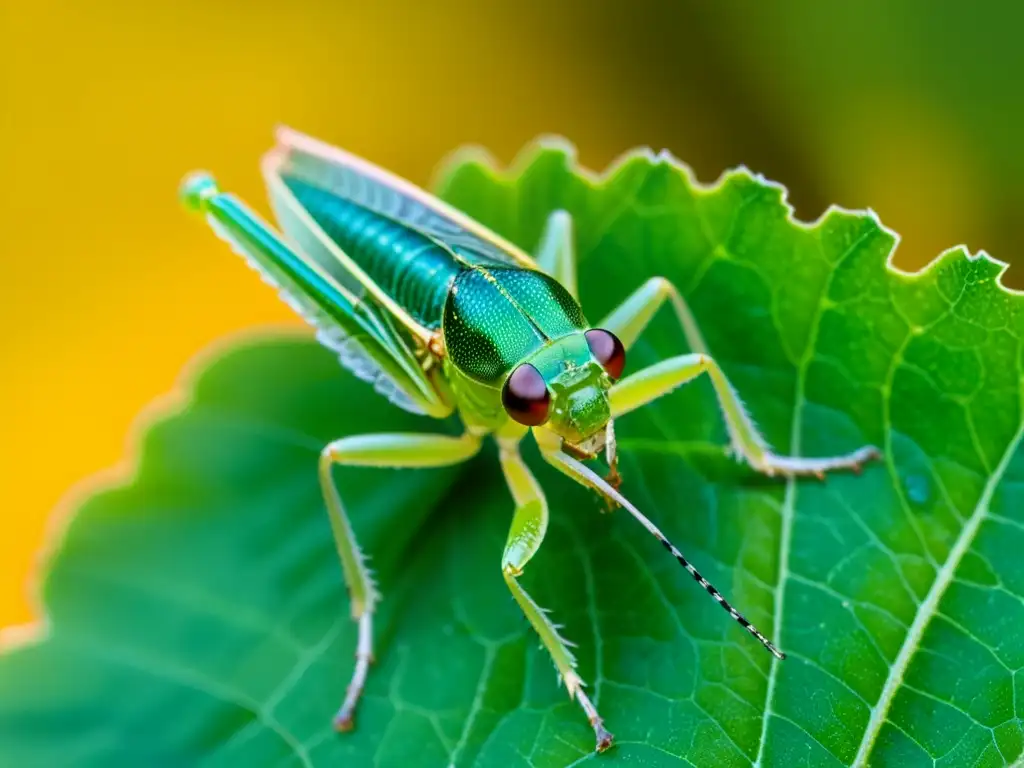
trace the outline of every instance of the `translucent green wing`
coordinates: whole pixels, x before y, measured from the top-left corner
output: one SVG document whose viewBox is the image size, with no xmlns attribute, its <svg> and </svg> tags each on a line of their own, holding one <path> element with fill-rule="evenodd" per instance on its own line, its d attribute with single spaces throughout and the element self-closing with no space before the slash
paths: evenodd
<svg viewBox="0 0 1024 768">
<path fill-rule="evenodd" d="M 404 341 L 422 347 L 429 343 L 432 332 L 417 321 L 366 274 L 324 230 L 296 197 L 285 181 L 291 177 L 289 155 L 279 148 L 268 153 L 263 159 L 262 168 L 274 214 L 287 239 L 293 243 L 339 285 L 361 302 L 366 312 L 372 314 L 382 326 L 394 327 L 396 320 L 400 329 L 395 333 Z"/>
<path fill-rule="evenodd" d="M 277 133 L 279 162 L 276 171 L 302 180 L 402 223 L 436 239 L 472 263 L 513 266 L 531 269 L 540 269 L 533 259 L 519 248 L 459 211 L 407 181 L 361 158 L 290 129 L 282 128 Z"/>
<path fill-rule="evenodd" d="M 408 411 L 438 417 L 447 416 L 451 411 L 399 331 L 387 315 L 353 294 L 302 253 L 289 246 L 264 222 L 237 198 L 219 191 L 211 178 L 203 173 L 191 176 L 182 189 L 183 198 L 189 206 L 204 214 L 213 231 L 229 244 L 269 284 L 277 289 L 284 300 L 316 330 L 318 340 L 337 354 L 343 366 L 371 385 L 391 402 Z"/>
</svg>

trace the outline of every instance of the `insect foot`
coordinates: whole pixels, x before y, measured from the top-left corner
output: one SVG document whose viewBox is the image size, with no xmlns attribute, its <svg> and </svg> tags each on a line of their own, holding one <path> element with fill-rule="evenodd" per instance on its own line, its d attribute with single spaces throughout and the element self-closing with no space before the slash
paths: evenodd
<svg viewBox="0 0 1024 768">
<path fill-rule="evenodd" d="M 865 459 L 861 462 L 856 462 L 851 465 L 850 469 L 856 474 L 861 474 L 863 468 L 863 464 L 869 461 L 880 460 L 884 457 L 881 451 L 873 446 L 868 446 L 862 450 Z"/>
<path fill-rule="evenodd" d="M 348 732 L 354 730 L 354 712 L 365 685 L 369 667 L 374 660 L 371 643 L 372 631 L 372 612 L 364 610 L 358 618 L 359 626 L 359 640 L 356 652 L 356 665 L 351 682 L 347 688 L 345 700 L 333 720 L 334 729 L 339 732 Z"/>
<path fill-rule="evenodd" d="M 599 753 L 605 751 L 611 747 L 615 736 L 605 728 L 603 719 L 599 714 L 596 708 L 581 688 L 577 690 L 576 695 L 581 705 L 588 717 L 590 723 L 594 731 L 596 740 L 595 751 Z"/>
<path fill-rule="evenodd" d="M 882 459 L 882 453 L 875 446 L 865 446 L 847 455 L 822 458 L 810 458 L 783 456 L 767 453 L 750 461 L 754 469 L 770 477 L 779 475 L 785 477 L 808 476 L 823 480 L 828 472 L 846 470 L 859 475 L 867 462 Z"/>
<path fill-rule="evenodd" d="M 614 735 L 605 729 L 601 720 L 592 723 L 597 737 L 596 746 L 595 748 L 597 752 L 603 752 L 610 748 L 613 743 Z"/>
<path fill-rule="evenodd" d="M 354 684 L 349 686 L 347 693 L 346 700 L 333 719 L 333 724 L 334 730 L 340 733 L 345 733 L 353 731 L 355 727 L 354 713 L 356 703 L 361 692 L 361 682 L 358 687 Z"/>
</svg>

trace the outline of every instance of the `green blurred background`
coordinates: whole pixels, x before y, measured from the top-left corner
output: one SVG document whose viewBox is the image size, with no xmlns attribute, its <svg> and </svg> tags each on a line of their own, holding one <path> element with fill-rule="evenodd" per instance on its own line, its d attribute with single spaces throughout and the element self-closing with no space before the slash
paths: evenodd
<svg viewBox="0 0 1024 768">
<path fill-rule="evenodd" d="M 935 3 L 901 0 L 837 3 L 789 0 L 767 4 L 737 2 L 405 0 L 401 2 L 130 0 L 0 0 L 0 309 L 3 415 L 0 419 L 0 626 L 32 617 L 27 587 L 48 515 L 75 482 L 120 459 L 134 414 L 170 387 L 194 353 L 225 334 L 265 323 L 295 322 L 286 307 L 175 202 L 176 185 L 185 170 L 205 166 L 264 210 L 257 163 L 277 123 L 287 123 L 368 157 L 422 184 L 445 153 L 466 142 L 483 143 L 505 162 L 536 134 L 555 131 L 573 139 L 585 164 L 598 169 L 635 144 L 670 148 L 708 182 L 740 162 L 788 186 L 799 216 L 814 219 L 829 203 L 872 208 L 904 238 L 894 261 L 903 268 L 919 268 L 946 247 L 962 243 L 1014 263 L 1007 282 L 1024 285 L 1019 214 L 1024 204 L 1024 45 L 1024 5 L 1009 2 Z"/>
</svg>

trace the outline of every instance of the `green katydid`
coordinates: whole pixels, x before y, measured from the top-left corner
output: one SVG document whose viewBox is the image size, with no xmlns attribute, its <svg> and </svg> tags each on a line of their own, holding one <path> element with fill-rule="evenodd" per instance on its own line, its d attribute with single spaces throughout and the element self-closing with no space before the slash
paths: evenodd
<svg viewBox="0 0 1024 768">
<path fill-rule="evenodd" d="M 400 407 L 441 419 L 457 412 L 466 429 L 461 437 L 430 434 L 378 434 L 348 437 L 328 444 L 321 453 L 319 475 L 358 630 L 355 670 L 334 724 L 341 731 L 350 729 L 372 658 L 372 617 L 380 596 L 355 537 L 332 476 L 332 466 L 435 467 L 465 462 L 477 453 L 485 436 L 493 435 L 515 507 L 500 569 L 508 588 L 550 654 L 571 698 L 578 701 L 594 730 L 598 752 L 610 746 L 613 738 L 586 692 L 567 641 L 518 580 L 543 540 L 549 522 L 546 496 L 520 456 L 518 444 L 531 430 L 545 461 L 628 512 L 655 537 L 730 615 L 780 661 L 785 655 L 723 598 L 656 526 L 619 491 L 614 422 L 705 372 L 711 378 L 735 454 L 766 475 L 822 475 L 829 470 L 856 469 L 879 454 L 871 445 L 831 459 L 786 457 L 773 453 L 756 428 L 733 387 L 706 350 L 698 328 L 680 292 L 664 278 L 651 277 L 596 326 L 588 324 L 577 298 L 572 223 L 566 212 L 551 212 L 536 259 L 430 194 L 360 158 L 285 128 L 262 163 L 271 203 L 284 235 L 279 235 L 234 196 L 221 192 L 209 174 L 191 174 L 182 187 L 182 197 L 316 328 L 319 340 L 338 353 L 343 364 Z M 689 351 L 623 377 L 626 352 L 666 302 L 675 313 Z M 604 457 L 608 476 L 599 475 L 583 461 Z"/>
</svg>

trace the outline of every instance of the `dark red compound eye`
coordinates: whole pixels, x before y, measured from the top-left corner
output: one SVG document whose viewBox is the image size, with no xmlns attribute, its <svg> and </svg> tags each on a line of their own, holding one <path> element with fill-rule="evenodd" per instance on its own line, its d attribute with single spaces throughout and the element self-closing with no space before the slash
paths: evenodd
<svg viewBox="0 0 1024 768">
<path fill-rule="evenodd" d="M 586 340 L 594 357 L 602 366 L 612 379 L 619 379 L 626 365 L 625 350 L 620 340 L 612 333 L 603 329 L 591 329 L 585 333 Z"/>
<path fill-rule="evenodd" d="M 508 378 L 502 390 L 502 403 L 509 416 L 518 423 L 531 427 L 541 425 L 549 418 L 550 396 L 545 380 L 537 369 L 530 364 L 525 363 L 518 366 Z"/>
</svg>

